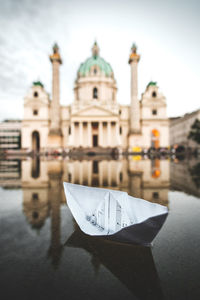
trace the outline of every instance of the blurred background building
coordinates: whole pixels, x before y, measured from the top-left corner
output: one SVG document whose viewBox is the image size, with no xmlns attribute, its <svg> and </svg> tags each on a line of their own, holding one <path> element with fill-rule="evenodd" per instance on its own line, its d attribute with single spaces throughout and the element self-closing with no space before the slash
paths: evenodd
<svg viewBox="0 0 200 300">
<path fill-rule="evenodd" d="M 195 120 L 200 120 L 200 109 L 197 110 L 192 112 L 193 113 L 188 113 L 183 116 L 174 118 L 170 118 L 170 145 L 184 149 L 189 149 L 193 150 L 198 148 L 200 146 L 197 142 L 193 140 L 188 138 L 189 134 L 191 130 L 191 126 L 194 124 Z"/>
<path fill-rule="evenodd" d="M 21 120 L 6 120 L 0 123 L 0 151 L 12 149 L 17 150 L 21 149 Z"/>
</svg>

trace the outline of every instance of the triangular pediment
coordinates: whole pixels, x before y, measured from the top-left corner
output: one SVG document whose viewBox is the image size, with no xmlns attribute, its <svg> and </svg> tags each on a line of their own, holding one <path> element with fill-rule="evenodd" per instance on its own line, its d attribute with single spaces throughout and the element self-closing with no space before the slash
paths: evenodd
<svg viewBox="0 0 200 300">
<path fill-rule="evenodd" d="M 40 98 L 36 99 L 30 98 L 26 98 L 24 102 L 24 105 L 27 106 L 36 106 L 34 105 L 41 106 L 46 106 L 50 104 L 48 100 L 46 99 Z"/>
<path fill-rule="evenodd" d="M 150 98 L 143 98 L 141 102 L 143 106 L 165 106 L 166 104 L 165 98 L 163 96 L 162 98 L 158 98 L 154 99 Z"/>
<path fill-rule="evenodd" d="M 75 115 L 78 116 L 111 116 L 116 115 L 116 114 L 112 112 L 112 111 L 100 106 L 92 105 L 93 106 L 88 106 L 84 108 L 73 114 L 75 117 Z"/>
</svg>

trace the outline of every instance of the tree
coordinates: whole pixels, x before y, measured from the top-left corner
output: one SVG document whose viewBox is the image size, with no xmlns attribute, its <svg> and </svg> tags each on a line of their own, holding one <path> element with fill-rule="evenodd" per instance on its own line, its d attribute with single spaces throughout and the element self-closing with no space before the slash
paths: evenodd
<svg viewBox="0 0 200 300">
<path fill-rule="evenodd" d="M 199 144 L 200 144 L 200 120 L 196 119 L 193 124 L 192 123 L 191 129 L 188 136 L 188 139 L 191 139 Z"/>
</svg>

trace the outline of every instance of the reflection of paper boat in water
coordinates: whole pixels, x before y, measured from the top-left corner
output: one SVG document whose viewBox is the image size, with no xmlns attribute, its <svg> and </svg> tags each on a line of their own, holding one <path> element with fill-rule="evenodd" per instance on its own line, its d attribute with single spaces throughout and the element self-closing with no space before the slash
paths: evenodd
<svg viewBox="0 0 200 300">
<path fill-rule="evenodd" d="M 107 189 L 89 187 L 68 183 L 64 183 L 64 187 L 67 203 L 76 221 L 83 232 L 89 235 L 96 236 L 102 236 L 117 241 L 129 243 L 136 243 L 145 245 L 149 245 L 155 237 L 162 226 L 168 214 L 168 210 L 166 207 L 140 199 L 132 197 L 125 192 Z"/>
<path fill-rule="evenodd" d="M 77 228 L 65 243 L 65 246 L 75 248 L 80 248 L 84 249 L 91 254 L 91 260 L 95 273 L 98 273 L 101 265 L 105 267 L 129 289 L 133 294 L 135 299 L 148 300 L 152 299 L 156 300 L 160 300 L 164 299 L 163 293 L 160 284 L 160 282 L 152 254 L 152 250 L 148 247 L 144 247 L 139 245 L 132 245 L 115 242 L 97 237 L 92 237 L 85 234 Z M 119 299 L 113 291 L 113 285 L 109 295 L 109 299 Z M 77 256 L 77 261 L 80 265 L 83 264 L 82 257 Z"/>
</svg>

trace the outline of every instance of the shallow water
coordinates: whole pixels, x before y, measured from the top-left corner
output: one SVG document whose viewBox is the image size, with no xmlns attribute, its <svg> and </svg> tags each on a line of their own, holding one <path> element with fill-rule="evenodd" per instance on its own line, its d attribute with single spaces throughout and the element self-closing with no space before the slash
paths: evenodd
<svg viewBox="0 0 200 300">
<path fill-rule="evenodd" d="M 2 299 L 107 299 L 200 299 L 200 233 L 200 176 L 199 171 L 200 161 L 195 160 L 143 159 L 138 156 L 115 160 L 98 158 L 76 160 L 62 159 L 36 160 L 26 159 L 22 160 L 12 159 L 0 162 L 0 280 Z M 168 206 L 169 210 L 169 215 L 163 227 L 155 239 L 151 248 L 113 242 L 88 236 L 82 233 L 75 222 L 69 209 L 66 204 L 63 188 L 63 181 L 93 186 L 105 187 L 126 191 L 132 196 L 138 197 Z"/>
</svg>

